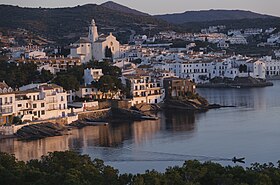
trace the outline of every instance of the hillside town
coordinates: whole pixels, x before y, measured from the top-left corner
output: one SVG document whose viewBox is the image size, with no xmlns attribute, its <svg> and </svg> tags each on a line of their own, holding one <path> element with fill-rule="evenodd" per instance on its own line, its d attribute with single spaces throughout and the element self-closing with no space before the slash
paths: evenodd
<svg viewBox="0 0 280 185">
<path fill-rule="evenodd" d="M 280 104 L 280 0 L 265 1 L 261 0 L 233 1 L 203 0 L 135 1 L 120 0 L 116 1 L 106 0 L 87 1 L 1 0 L 0 11 L 0 185 L 50 185 L 90 185 L 181 185 L 185 184 L 206 185 L 280 185 L 280 152 L 279 148 L 280 132 L 279 116 Z"/>
<path fill-rule="evenodd" d="M 7 64 L 13 64 L 17 66 L 33 64 L 40 75 L 47 73 L 50 77 L 46 80 L 33 81 L 29 83 L 11 85 L 3 79 L 0 83 L 0 134 L 13 134 L 24 125 L 61 119 L 68 124 L 78 120 L 80 114 L 109 108 L 113 105 L 104 106 L 104 100 L 125 102 L 125 108 L 136 107 L 140 105 L 157 105 L 165 102 L 172 98 L 190 97 L 196 94 L 196 87 L 233 87 L 238 88 L 242 86 L 253 87 L 260 87 L 272 85 L 265 80 L 273 78 L 279 78 L 280 72 L 280 35 L 274 27 L 266 30 L 254 28 L 242 30 L 229 30 L 225 33 L 226 27 L 222 25 L 202 29 L 200 33 L 177 33 L 173 31 L 161 32 L 151 37 L 144 35 L 133 35 L 129 44 L 121 44 L 113 34 L 99 34 L 97 24 L 93 19 L 88 28 L 88 36 L 79 38 L 76 42 L 70 44 L 66 53 L 61 48 L 43 46 L 48 42 L 20 46 L 16 41 L 16 37 L 0 34 L 1 48 L 1 57 L 5 58 Z M 272 55 L 258 56 L 247 56 L 228 52 L 227 49 L 232 45 L 245 45 L 252 44 L 252 38 L 258 36 L 268 39 L 264 42 L 256 43 L 256 47 L 274 47 Z M 186 46 L 172 47 L 179 40 L 187 41 Z M 74 82 L 70 80 L 77 77 L 69 72 L 79 72 L 80 78 Z M 216 49 L 202 45 L 207 42 Z"/>
</svg>

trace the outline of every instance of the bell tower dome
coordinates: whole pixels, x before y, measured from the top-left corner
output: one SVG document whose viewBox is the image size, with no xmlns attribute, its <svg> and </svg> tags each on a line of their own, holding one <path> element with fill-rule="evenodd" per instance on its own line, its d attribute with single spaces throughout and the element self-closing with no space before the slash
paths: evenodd
<svg viewBox="0 0 280 185">
<path fill-rule="evenodd" d="M 98 33 L 96 24 L 94 19 L 92 19 L 91 24 L 89 26 L 89 31 L 88 38 L 91 42 L 91 43 L 95 42 L 98 38 Z"/>
</svg>

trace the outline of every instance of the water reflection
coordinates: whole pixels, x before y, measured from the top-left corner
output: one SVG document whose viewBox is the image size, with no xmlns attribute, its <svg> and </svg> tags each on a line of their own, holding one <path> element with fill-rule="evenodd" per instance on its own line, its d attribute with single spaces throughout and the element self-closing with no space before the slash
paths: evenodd
<svg viewBox="0 0 280 185">
<path fill-rule="evenodd" d="M 196 127 L 195 122 L 195 116 L 196 116 L 194 112 L 187 111 L 183 110 L 168 110 L 170 111 L 166 111 L 162 114 L 165 119 L 164 121 L 166 124 L 166 130 L 176 132 L 185 132 L 187 131 L 194 132 Z M 202 113 L 196 113 L 199 114 L 204 114 Z"/>
<path fill-rule="evenodd" d="M 208 90 L 203 89 L 199 89 L 198 92 L 203 96 L 207 98 L 210 103 L 218 103 L 222 105 L 253 108 L 259 110 L 266 109 L 267 101 L 266 103 L 267 100 L 265 96 L 265 91 L 268 89 L 262 88 L 257 88 L 255 89 L 206 89 Z M 238 94 L 238 96 L 235 95 Z"/>
<path fill-rule="evenodd" d="M 0 151 L 12 153 L 20 160 L 27 160 L 39 157 L 53 151 L 74 150 L 84 154 L 88 154 L 93 158 L 101 158 L 108 162 L 122 172 L 143 172 L 147 169 L 153 169 L 162 170 L 170 165 L 179 164 L 174 162 L 162 162 L 166 160 L 179 159 L 178 154 L 184 159 L 192 159 L 201 156 L 223 157 L 228 158 L 235 156 L 245 156 L 248 164 L 252 162 L 275 162 L 279 160 L 280 152 L 279 148 L 280 132 L 279 116 L 280 108 L 280 81 L 276 81 L 273 87 L 249 89 L 198 89 L 199 93 L 207 98 L 212 103 L 217 103 L 225 105 L 234 105 L 238 107 L 234 108 L 228 108 L 213 110 L 203 113 L 192 113 L 184 111 L 173 110 L 161 112 L 157 115 L 161 119 L 154 121 L 147 121 L 127 123 L 126 122 L 109 124 L 108 126 L 92 127 L 88 127 L 78 130 L 72 130 L 72 134 L 68 135 L 29 142 L 23 142 L 12 139 L 0 140 Z M 155 160 L 155 161 L 144 162 L 144 160 Z M 157 163 L 156 160 L 163 160 Z M 126 163 L 119 162 L 124 160 Z M 130 160 L 135 162 L 126 162 Z"/>
<path fill-rule="evenodd" d="M 118 148 L 123 147 L 124 141 L 130 140 L 133 144 L 138 145 L 147 143 L 162 131 L 173 132 L 195 132 L 195 114 L 190 112 L 182 111 L 177 112 L 171 111 L 166 111 L 159 114 L 160 119 L 153 121 L 138 121 L 130 123 L 113 123 L 108 126 L 88 127 L 81 129 L 75 129 L 70 132 L 72 134 L 28 142 L 20 141 L 13 139 L 0 140 L 0 151 L 6 152 L 14 154 L 20 160 L 26 161 L 30 159 L 37 159 L 49 152 L 58 151 L 73 150 L 82 152 L 91 147 L 109 147 Z M 102 157 L 99 154 L 98 157 Z"/>
</svg>

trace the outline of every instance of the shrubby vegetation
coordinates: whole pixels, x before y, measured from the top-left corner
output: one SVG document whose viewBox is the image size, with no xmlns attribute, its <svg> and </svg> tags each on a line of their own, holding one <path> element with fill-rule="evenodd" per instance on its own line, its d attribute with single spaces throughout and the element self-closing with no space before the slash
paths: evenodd
<svg viewBox="0 0 280 185">
<path fill-rule="evenodd" d="M 43 70 L 41 74 L 37 71 L 37 67 L 36 64 L 30 63 L 10 63 L 3 61 L 0 60 L 0 82 L 4 81 L 10 86 L 14 88 L 16 88 L 34 82 L 34 83 L 39 82 L 46 82 L 52 79 L 53 75 L 48 71 Z"/>
<path fill-rule="evenodd" d="M 85 155 L 80 155 L 74 152 L 67 151 L 65 152 L 57 152 L 51 153 L 47 156 L 43 156 L 40 160 L 32 160 L 25 163 L 16 160 L 14 156 L 0 152 L 0 185 L 50 185 L 48 184 L 56 185 L 88 185 L 92 184 L 101 185 L 276 185 L 280 184 L 280 162 L 277 167 L 270 163 L 262 165 L 255 163 L 250 167 L 245 169 L 241 167 L 237 166 L 232 167 L 228 166 L 224 167 L 222 165 L 210 162 L 201 163 L 198 161 L 186 161 L 182 167 L 175 166 L 167 168 L 165 172 L 161 173 L 153 170 L 151 171 L 147 171 L 143 174 L 138 174 L 134 175 L 130 174 L 119 174 L 118 170 L 104 164 L 104 162 L 97 159 L 91 160 L 89 156 Z"/>
<path fill-rule="evenodd" d="M 114 88 L 115 86 L 119 87 L 120 84 L 117 77 L 121 76 L 121 69 L 115 66 L 112 66 L 109 61 L 102 62 L 92 61 L 84 65 L 78 66 L 70 67 L 65 71 L 58 73 L 56 78 L 54 80 L 55 83 L 63 87 L 64 89 L 69 90 L 75 89 L 78 90 L 80 85 L 84 84 L 83 76 L 85 67 L 86 68 L 91 68 L 102 69 L 104 76 L 103 80 L 100 82 L 109 83 L 111 83 L 113 80 L 115 85 L 113 86 L 110 84 L 109 89 L 104 92 L 106 92 L 109 90 L 115 90 Z M 94 83 L 93 85 L 101 88 L 105 84 L 99 83 Z"/>
<path fill-rule="evenodd" d="M 71 90 L 75 89 L 78 90 L 80 85 L 84 84 L 83 75 L 85 68 L 97 68 L 103 70 L 104 76 L 100 83 L 92 84 L 101 90 L 103 89 L 105 93 L 110 90 L 112 91 L 116 91 L 116 88 L 122 89 L 122 85 L 118 77 L 121 76 L 121 69 L 115 66 L 112 66 L 109 61 L 102 62 L 92 61 L 87 64 L 79 66 L 70 67 L 66 70 L 56 74 L 56 77 L 48 71 L 43 69 L 41 72 L 37 71 L 37 65 L 33 63 L 9 63 L 4 60 L 0 60 L 0 82 L 4 81 L 13 88 L 17 88 L 31 83 L 39 83 L 52 82 L 57 84 L 61 86 L 66 90 Z M 105 84 L 109 84 L 105 89 L 103 88 Z"/>
<path fill-rule="evenodd" d="M 0 28 L 7 28 L 11 29 L 18 28 L 23 28 L 27 30 L 31 30 L 34 34 L 46 37 L 63 45 L 76 41 L 83 33 L 87 33 L 87 28 L 92 18 L 94 18 L 97 22 L 98 26 L 103 27 L 108 26 L 116 28 L 128 30 L 132 29 L 139 33 L 143 32 L 142 26 L 149 24 L 158 25 L 152 31 L 158 32 L 159 31 L 169 27 L 169 24 L 164 21 L 156 19 L 152 16 L 142 16 L 119 12 L 119 11 L 110 9 L 96 4 L 89 4 L 82 6 L 78 6 L 70 8 L 58 8 L 54 9 L 44 8 L 20 8 L 22 7 L 4 5 L 0 6 L 1 17 L 0 22 Z M 129 33 L 119 38 L 122 42 L 127 42 L 129 38 Z M 74 33 L 74 37 L 70 39 L 65 37 Z"/>
</svg>

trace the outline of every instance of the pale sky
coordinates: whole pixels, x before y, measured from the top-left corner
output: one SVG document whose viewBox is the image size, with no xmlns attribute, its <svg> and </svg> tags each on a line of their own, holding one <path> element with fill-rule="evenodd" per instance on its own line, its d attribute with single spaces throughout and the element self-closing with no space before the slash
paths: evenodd
<svg viewBox="0 0 280 185">
<path fill-rule="evenodd" d="M 280 16 L 280 12 L 279 10 L 280 4 L 280 0 L 114 0 L 116 2 L 134 9 L 148 13 L 153 15 L 156 14 L 162 14 L 169 13 L 182 12 L 190 10 L 196 10 L 219 9 L 233 9 L 248 10 L 260 13 L 278 16 Z M 105 0 L 0 0 L 0 4 L 4 4 L 17 5 L 27 7 L 70 7 L 78 5 L 82 5 L 90 3 L 93 4 L 100 4 L 107 1 Z"/>
</svg>

